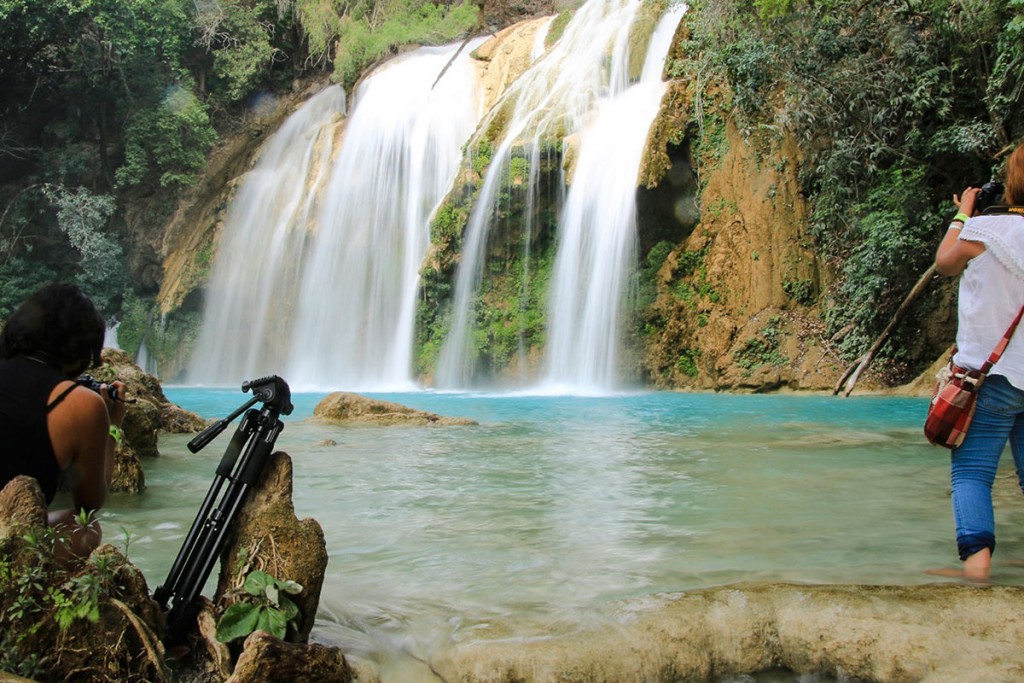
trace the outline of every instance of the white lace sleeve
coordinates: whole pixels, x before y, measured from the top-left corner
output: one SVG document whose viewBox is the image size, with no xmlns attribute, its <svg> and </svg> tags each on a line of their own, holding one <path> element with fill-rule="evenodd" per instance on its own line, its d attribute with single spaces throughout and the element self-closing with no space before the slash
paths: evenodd
<svg viewBox="0 0 1024 683">
<path fill-rule="evenodd" d="M 1003 265 L 1010 273 L 1024 281 L 1024 217 L 1012 215 L 975 216 L 968 220 L 960 234 L 960 239 L 981 242 Z"/>
</svg>

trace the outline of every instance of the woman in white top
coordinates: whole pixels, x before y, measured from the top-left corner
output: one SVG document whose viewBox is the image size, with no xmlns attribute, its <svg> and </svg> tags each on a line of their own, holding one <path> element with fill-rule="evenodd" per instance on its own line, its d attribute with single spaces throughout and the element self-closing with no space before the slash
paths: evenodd
<svg viewBox="0 0 1024 683">
<path fill-rule="evenodd" d="M 938 273 L 949 276 L 960 275 L 956 365 L 970 369 L 981 368 L 1024 304 L 1024 216 L 1010 211 L 974 216 L 975 204 L 979 189 L 971 187 L 954 199 L 960 211 L 950 226 L 936 253 L 935 263 Z M 962 445 L 952 451 L 952 501 L 959 555 L 964 564 L 962 572 L 954 572 L 974 581 L 988 580 L 996 539 L 991 490 L 1002 451 L 1009 441 L 1021 486 L 1024 490 L 1024 322 L 980 388 L 975 416 Z M 1004 202 L 1011 207 L 1024 204 L 1024 143 L 1015 149 L 1007 161 Z"/>
</svg>

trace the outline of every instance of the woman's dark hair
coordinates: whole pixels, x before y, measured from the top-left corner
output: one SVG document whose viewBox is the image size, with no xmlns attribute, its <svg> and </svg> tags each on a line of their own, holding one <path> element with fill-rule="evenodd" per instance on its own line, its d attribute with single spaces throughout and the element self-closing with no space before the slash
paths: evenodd
<svg viewBox="0 0 1024 683">
<path fill-rule="evenodd" d="M 84 364 L 83 370 L 99 364 L 105 335 L 105 323 L 92 302 L 77 286 L 69 284 L 50 284 L 36 291 L 12 314 L 0 333 L 0 358 L 11 358 L 23 355 L 42 355 L 42 359 L 60 366 Z"/>
</svg>

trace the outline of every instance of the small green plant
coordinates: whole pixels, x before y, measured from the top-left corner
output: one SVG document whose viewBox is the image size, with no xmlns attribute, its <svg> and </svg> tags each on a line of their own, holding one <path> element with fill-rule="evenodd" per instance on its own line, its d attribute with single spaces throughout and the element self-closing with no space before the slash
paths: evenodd
<svg viewBox="0 0 1024 683">
<path fill-rule="evenodd" d="M 95 510 L 87 510 L 84 508 L 80 508 L 78 512 L 75 516 L 76 519 L 81 526 L 86 527 L 95 519 Z"/>
<path fill-rule="evenodd" d="M 129 558 L 129 552 L 131 544 L 134 540 L 135 537 L 131 530 L 123 526 L 120 529 L 123 540 L 123 553 L 126 559 Z"/>
<path fill-rule="evenodd" d="M 779 349 L 782 333 L 782 318 L 774 315 L 762 329 L 759 336 L 749 338 L 743 348 L 738 351 L 735 356 L 735 363 L 749 374 L 754 369 L 766 365 L 779 367 L 785 365 L 787 361 Z"/>
<path fill-rule="evenodd" d="M 301 585 L 293 581 L 282 581 L 260 570 L 254 570 L 247 575 L 243 587 L 242 600 L 228 607 L 217 623 L 216 638 L 221 642 L 227 643 L 239 638 L 243 638 L 258 630 L 264 630 L 281 639 L 286 637 L 288 626 L 294 622 L 300 614 L 298 607 L 287 595 L 296 595 L 304 589 Z"/>
<path fill-rule="evenodd" d="M 815 299 L 813 281 L 806 280 L 788 280 L 783 283 L 783 290 L 787 295 L 800 304 L 809 306 L 813 304 Z"/>
<path fill-rule="evenodd" d="M 694 348 L 684 348 L 680 353 L 676 363 L 676 368 L 684 374 L 692 378 L 698 377 L 698 368 L 697 364 L 700 354 L 699 350 Z"/>
<path fill-rule="evenodd" d="M 94 623 L 99 620 L 101 601 L 108 596 L 118 567 L 105 554 L 90 557 L 82 572 L 70 577 L 53 562 L 53 549 L 58 537 L 52 528 L 29 528 L 20 538 L 28 557 L 16 562 L 12 555 L 0 555 L 0 592 L 14 598 L 0 608 L 0 670 L 9 671 L 25 677 L 38 678 L 44 675 L 49 655 L 27 652 L 29 641 L 49 616 L 65 631 L 77 619 L 86 619 Z M 75 519 L 88 523 L 92 515 L 84 510 Z"/>
</svg>

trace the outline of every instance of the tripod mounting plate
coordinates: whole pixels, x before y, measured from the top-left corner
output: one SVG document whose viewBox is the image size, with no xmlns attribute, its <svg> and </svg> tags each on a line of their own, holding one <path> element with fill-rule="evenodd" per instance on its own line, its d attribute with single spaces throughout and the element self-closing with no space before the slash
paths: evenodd
<svg viewBox="0 0 1024 683">
<path fill-rule="evenodd" d="M 293 410 L 289 386 L 282 378 L 273 375 L 244 382 L 241 387 L 243 392 L 252 391 L 254 397 L 284 415 L 289 415 Z"/>
</svg>

